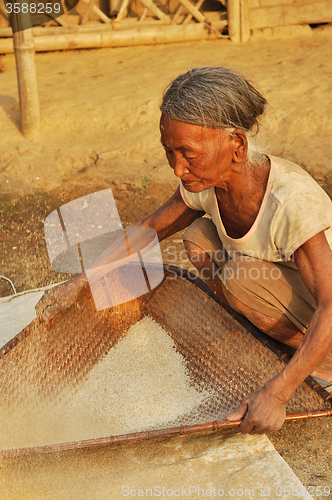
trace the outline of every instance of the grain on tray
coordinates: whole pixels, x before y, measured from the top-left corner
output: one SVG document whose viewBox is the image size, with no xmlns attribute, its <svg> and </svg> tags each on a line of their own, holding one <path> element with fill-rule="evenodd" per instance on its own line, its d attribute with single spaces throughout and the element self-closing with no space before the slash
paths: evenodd
<svg viewBox="0 0 332 500">
<path fill-rule="evenodd" d="M 173 341 L 164 329 L 151 318 L 145 317 L 130 328 L 123 339 L 95 366 L 80 385 L 74 389 L 69 387 L 62 395 L 61 401 L 56 404 L 20 409 L 10 415 L 0 414 L 0 424 L 3 419 L 7 420 L 7 434 L 1 437 L 0 448 L 9 448 L 42 445 L 137 432 L 167 427 L 181 416 L 190 414 L 212 394 L 194 386 L 187 372 L 184 358 L 177 352 Z"/>
</svg>

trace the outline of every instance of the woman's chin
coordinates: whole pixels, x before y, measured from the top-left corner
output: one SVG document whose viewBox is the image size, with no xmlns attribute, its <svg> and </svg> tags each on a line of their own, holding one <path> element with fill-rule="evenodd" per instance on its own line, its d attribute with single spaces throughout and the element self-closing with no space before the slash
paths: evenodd
<svg viewBox="0 0 332 500">
<path fill-rule="evenodd" d="M 195 181 L 183 182 L 182 180 L 183 187 L 188 191 L 194 193 L 198 193 L 205 190 L 209 188 Z"/>
</svg>

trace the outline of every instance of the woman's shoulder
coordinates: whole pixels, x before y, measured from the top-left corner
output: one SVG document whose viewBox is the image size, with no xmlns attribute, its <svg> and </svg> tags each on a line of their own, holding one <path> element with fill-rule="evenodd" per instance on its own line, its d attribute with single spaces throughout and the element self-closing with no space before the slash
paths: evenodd
<svg viewBox="0 0 332 500">
<path fill-rule="evenodd" d="M 271 192 L 273 199 L 270 204 L 270 216 L 271 232 L 275 246 L 287 258 L 292 254 L 306 241 L 321 231 L 326 231 L 326 235 L 330 244 L 332 243 L 332 235 L 330 231 L 332 224 L 332 202 L 328 195 L 308 173 L 298 165 L 283 159 L 271 157 L 271 164 L 274 171 L 274 180 Z"/>
<path fill-rule="evenodd" d="M 331 202 L 330 198 L 314 179 L 300 166 L 288 160 L 281 158 L 270 156 L 271 164 L 274 173 L 274 177 L 271 191 L 271 195 L 277 200 L 279 204 L 283 204 L 294 198 L 298 198 L 305 197 L 304 200 L 313 199 L 319 199 Z"/>
</svg>

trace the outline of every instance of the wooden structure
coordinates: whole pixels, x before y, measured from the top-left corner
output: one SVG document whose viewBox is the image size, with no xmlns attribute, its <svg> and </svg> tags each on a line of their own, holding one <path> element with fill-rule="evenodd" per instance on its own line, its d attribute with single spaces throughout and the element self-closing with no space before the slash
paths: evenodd
<svg viewBox="0 0 332 500">
<path fill-rule="evenodd" d="M 332 0 L 312 0 L 108 0 L 90 0 L 80 0 L 76 7 L 61 17 L 50 17 L 48 22 L 41 26 L 33 28 L 36 51 L 41 51 L 83 48 L 112 47 L 164 43 L 205 39 L 216 39 L 225 36 L 230 37 L 233 42 L 239 43 L 249 41 L 251 30 L 271 27 L 304 24 L 332 22 Z M 0 54 L 14 52 L 12 36 L 4 6 L 4 0 L 0 0 Z"/>
<path fill-rule="evenodd" d="M 42 26 L 33 28 L 36 51 L 59 50 L 77 48 L 111 47 L 175 42 L 205 39 L 216 39 L 222 37 L 222 32 L 227 25 L 227 11 L 222 2 L 216 0 L 200 0 L 196 3 L 190 0 L 111 0 L 109 5 L 105 5 L 104 0 L 80 0 L 77 6 L 68 13 L 59 17 L 55 17 Z M 0 54 L 13 53 L 13 46 L 10 27 L 4 26 L 5 10 L 3 0 L 0 0 Z M 206 5 L 206 11 L 202 10 L 203 1 Z"/>
<path fill-rule="evenodd" d="M 244 43 L 250 39 L 251 30 L 269 27 L 304 24 L 332 22 L 332 0 L 199 0 L 195 2 L 191 0 L 109 0 L 109 5 L 105 4 L 106 0 L 81 0 L 70 12 L 58 17 L 51 15 L 46 23 L 42 26 L 31 29 L 15 30 L 14 36 L 9 23 L 4 2 L 0 0 L 0 54 L 15 52 L 16 58 L 21 114 L 21 132 L 27 138 L 35 137 L 39 131 L 39 106 L 36 73 L 34 58 L 35 51 L 48 51 L 81 48 L 95 48 L 140 45 L 219 38 L 229 36 L 233 42 Z M 19 25 L 26 16 L 18 14 L 14 20 Z M 228 36 L 222 32 L 228 25 Z"/>
<path fill-rule="evenodd" d="M 231 40 L 237 43 L 241 42 L 245 42 L 249 40 L 251 30 L 272 27 L 294 25 L 327 23 L 332 22 L 332 4 L 331 0 L 264 0 L 227 0 L 228 18 L 228 30 Z"/>
</svg>

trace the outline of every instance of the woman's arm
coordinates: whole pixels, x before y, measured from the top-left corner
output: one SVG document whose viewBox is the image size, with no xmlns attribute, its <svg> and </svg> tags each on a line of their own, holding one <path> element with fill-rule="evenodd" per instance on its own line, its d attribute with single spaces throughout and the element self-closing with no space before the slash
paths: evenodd
<svg viewBox="0 0 332 500">
<path fill-rule="evenodd" d="M 317 307 L 298 350 L 283 371 L 281 387 L 282 395 L 285 399 L 289 400 L 298 386 L 323 360 L 332 348 L 332 251 L 328 243 L 324 232 L 320 232 L 301 246 L 294 254 L 296 265 L 302 279 L 311 294 L 314 298 Z"/>
<path fill-rule="evenodd" d="M 150 215 L 134 224 L 138 226 L 145 226 L 153 228 L 157 233 L 159 241 L 161 241 L 166 238 L 187 227 L 196 219 L 203 216 L 205 212 L 200 212 L 189 208 L 184 202 L 180 193 L 180 188 L 178 187 L 172 197 L 168 200 L 158 209 Z"/>
<path fill-rule="evenodd" d="M 149 216 L 137 222 L 134 226 L 142 226 L 149 227 L 155 230 L 160 241 L 183 229 L 188 226 L 197 218 L 202 216 L 204 212 L 198 212 L 187 207 L 182 198 L 178 187 L 172 197 L 168 200 L 162 206 Z M 70 280 L 45 292 L 41 299 L 36 306 L 37 315 L 44 321 L 51 319 L 57 312 L 67 309 L 77 298 L 82 288 L 86 286 L 88 281 L 85 272 L 77 275 Z M 90 267 L 100 267 L 116 260 L 121 260 L 124 256 L 128 256 L 127 243 L 124 237 L 116 239 L 112 244 Z M 133 233 L 133 239 L 139 240 L 139 233 Z M 144 247 L 144 242 L 139 241 L 137 243 Z"/>
<path fill-rule="evenodd" d="M 286 405 L 299 385 L 305 380 L 325 358 L 332 348 L 332 252 L 324 232 L 320 232 L 301 246 L 294 254 L 295 262 L 302 279 L 315 300 L 317 307 L 301 343 L 295 354 L 283 370 L 260 390 L 244 399 L 237 411 L 233 414 L 231 419 L 234 420 L 245 417 L 239 429 L 244 433 L 260 434 L 279 429 L 284 422 Z"/>
</svg>

